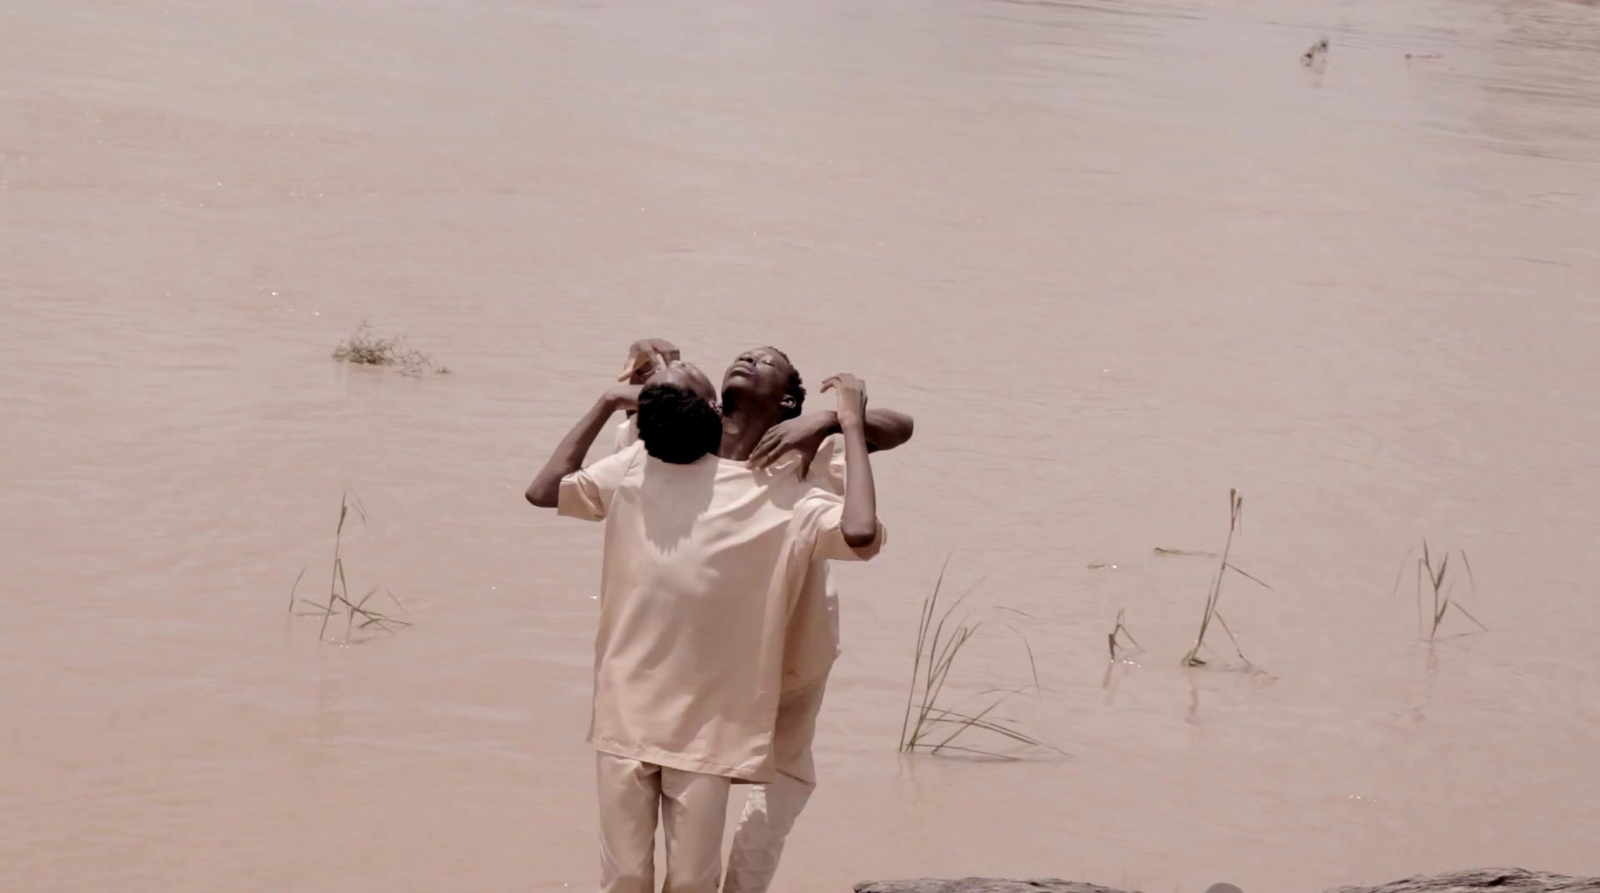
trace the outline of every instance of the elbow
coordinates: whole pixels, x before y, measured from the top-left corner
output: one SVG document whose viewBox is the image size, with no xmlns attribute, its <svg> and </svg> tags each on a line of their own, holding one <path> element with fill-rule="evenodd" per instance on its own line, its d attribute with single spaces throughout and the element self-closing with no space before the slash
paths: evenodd
<svg viewBox="0 0 1600 893">
<path fill-rule="evenodd" d="M 535 481 L 525 492 L 526 499 L 532 505 L 539 508 L 556 508 L 558 503 L 558 492 L 551 492 L 551 488 L 541 485 L 540 481 Z"/>
<path fill-rule="evenodd" d="M 889 415 L 888 429 L 884 434 L 882 449 L 893 449 L 905 444 L 911 439 L 914 433 L 914 420 L 911 416 L 896 412 Z"/>
<path fill-rule="evenodd" d="M 878 536 L 878 529 L 875 525 L 863 530 L 849 529 L 843 530 L 842 534 L 845 544 L 853 550 L 862 550 L 874 545 Z"/>
</svg>

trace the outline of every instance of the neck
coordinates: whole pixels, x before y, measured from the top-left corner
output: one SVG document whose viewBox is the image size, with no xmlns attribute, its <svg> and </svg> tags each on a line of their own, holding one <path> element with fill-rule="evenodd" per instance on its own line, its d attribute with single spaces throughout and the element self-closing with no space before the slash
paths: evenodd
<svg viewBox="0 0 1600 893">
<path fill-rule="evenodd" d="M 779 421 L 778 413 L 774 408 L 745 406 L 724 396 L 722 435 L 718 455 L 722 458 L 739 461 L 747 460 L 762 437 Z"/>
</svg>

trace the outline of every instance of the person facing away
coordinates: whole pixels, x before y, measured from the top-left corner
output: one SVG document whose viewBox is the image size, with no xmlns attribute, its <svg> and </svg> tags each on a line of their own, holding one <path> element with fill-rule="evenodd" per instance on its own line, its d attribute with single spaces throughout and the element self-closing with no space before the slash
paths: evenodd
<svg viewBox="0 0 1600 893">
<path fill-rule="evenodd" d="M 659 817 L 666 833 L 666 893 L 715 893 L 720 882 L 722 833 L 731 782 L 769 780 L 776 770 L 773 748 L 788 614 L 813 560 L 871 558 L 882 545 L 864 430 L 864 392 L 854 376 L 837 376 L 824 387 L 836 391 L 852 484 L 842 497 L 809 485 L 791 470 L 767 471 L 714 455 L 722 429 L 709 381 L 693 367 L 677 364 L 658 372 L 643 389 L 617 388 L 603 396 L 564 439 L 527 491 L 529 502 L 570 516 L 605 523 L 605 538 L 590 742 L 597 751 L 603 893 L 654 893 L 654 838 Z M 614 412 L 636 404 L 639 443 L 582 468 L 584 455 Z"/>
<path fill-rule="evenodd" d="M 810 567 L 791 613 L 786 634 L 783 685 L 774 736 L 776 772 L 770 782 L 750 785 L 729 852 L 722 893 L 766 893 L 772 884 L 790 832 L 814 791 L 817 779 L 813 751 L 817 720 L 831 669 L 840 651 L 838 595 L 824 559 Z M 792 454 L 800 456 L 800 472 L 812 484 L 842 495 L 845 487 L 844 446 L 832 412 L 801 413 L 806 392 L 800 374 L 783 351 L 767 347 L 744 351 L 723 378 L 724 458 L 748 458 L 755 467 L 770 468 Z M 680 359 L 677 347 L 662 339 L 646 339 L 633 343 L 619 381 L 637 381 Z M 871 451 L 893 449 L 909 440 L 914 430 L 912 417 L 891 410 L 871 409 L 866 414 L 866 434 Z M 616 435 L 619 450 L 638 439 L 633 420 L 624 420 Z"/>
</svg>

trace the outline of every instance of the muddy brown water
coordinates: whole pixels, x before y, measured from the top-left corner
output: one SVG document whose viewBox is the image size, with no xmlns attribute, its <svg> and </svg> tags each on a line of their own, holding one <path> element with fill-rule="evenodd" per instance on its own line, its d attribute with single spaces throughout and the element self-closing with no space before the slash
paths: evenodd
<svg viewBox="0 0 1600 893">
<path fill-rule="evenodd" d="M 840 369 L 862 374 L 876 403 L 916 414 L 917 439 L 877 463 L 891 547 L 878 562 L 843 572 L 845 645 L 818 742 L 822 787 L 794 836 L 782 886 L 834 892 L 863 877 L 970 874 L 1057 875 L 1154 890 L 1199 890 L 1222 878 L 1252 890 L 1304 890 L 1487 862 L 1592 874 L 1600 825 L 1600 552 L 1596 551 L 1600 361 L 1600 6 L 1568 2 L 1001 2 L 997 0 L 516 4 L 478 0 L 251 4 L 13 0 L 0 9 L 0 535 L 0 742 L 0 888 L 8 890 L 579 890 L 596 879 L 591 757 L 583 744 L 599 530 L 530 511 L 520 490 L 637 336 L 665 335 L 710 369 L 757 343 L 785 347 L 813 383 Z M 963 693 L 1032 681 L 1012 625 L 1029 638 L 1044 691 L 1013 700 L 1008 714 L 1074 757 L 996 765 L 895 755 L 918 606 L 952 549 L 951 579 L 991 623 L 956 671 Z M 371 514 L 344 546 L 352 590 L 386 585 L 406 602 L 416 626 L 347 647 L 317 644 L 316 622 L 285 616 L 290 583 L 325 594 L 340 492 L 349 485 Z M 1230 486 L 1246 498 L 1236 560 L 1276 591 L 1230 582 L 1223 612 L 1263 674 L 1181 667 L 1212 565 L 1151 550 L 1219 548 Z M 1401 560 L 1420 539 L 1470 555 L 1484 636 L 1453 616 L 1432 649 L 1420 645 L 1410 584 L 1392 593 Z M 434 354 L 455 374 L 419 380 L 334 365 L 329 350 L 364 318 Z M 1104 638 L 1120 609 L 1146 652 L 1108 670 Z M 1327 60 L 1303 67 L 1299 54 L 1326 34 Z"/>
</svg>

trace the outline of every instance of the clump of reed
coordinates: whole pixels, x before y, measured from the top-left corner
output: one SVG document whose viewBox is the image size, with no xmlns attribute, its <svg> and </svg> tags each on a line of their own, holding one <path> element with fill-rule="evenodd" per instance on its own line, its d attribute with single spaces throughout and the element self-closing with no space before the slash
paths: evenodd
<svg viewBox="0 0 1600 893">
<path fill-rule="evenodd" d="M 333 551 L 333 560 L 329 594 L 326 603 L 320 603 L 297 597 L 297 589 L 307 569 L 303 567 L 292 586 L 289 601 L 289 612 L 293 613 L 297 604 L 313 609 L 315 613 L 301 615 L 323 618 L 318 640 L 325 640 L 330 621 L 340 612 L 346 615 L 345 643 L 350 642 L 351 633 L 358 628 L 364 630 L 372 627 L 385 632 L 393 633 L 396 627 L 410 626 L 410 622 L 367 607 L 368 603 L 379 593 L 380 587 L 372 587 L 357 601 L 351 600 L 342 555 L 343 532 L 352 513 L 365 525 L 368 516 L 358 497 L 347 489 L 342 495 Z M 380 588 L 387 600 L 400 610 L 405 611 L 403 604 L 386 588 Z M 357 628 L 355 619 L 358 615 L 362 620 Z"/>
<path fill-rule="evenodd" d="M 1017 756 L 966 742 L 972 733 L 985 733 L 1015 745 L 1038 748 L 1064 755 L 1058 748 L 1017 728 L 1017 722 L 998 716 L 995 711 L 1016 695 L 1026 691 L 1028 686 L 987 689 L 947 706 L 943 696 L 957 658 L 984 624 L 964 619 L 952 622 L 952 616 L 977 587 L 975 583 L 940 612 L 940 602 L 949 562 L 947 558 L 931 593 L 923 602 L 913 666 L 899 744 L 900 753 L 958 754 L 990 760 L 1015 761 Z M 1036 661 L 1025 636 L 1018 632 L 1027 654 L 1035 691 L 1041 691 Z"/>
<path fill-rule="evenodd" d="M 1219 609 L 1220 597 L 1225 579 L 1230 571 L 1238 574 L 1270 590 L 1270 586 L 1234 565 L 1230 559 L 1232 546 L 1236 535 L 1241 530 L 1242 510 L 1242 498 L 1234 488 L 1229 490 L 1230 517 L 1229 528 L 1222 552 L 1218 555 L 1219 563 L 1208 590 L 1199 630 L 1194 644 L 1184 657 L 1182 663 L 1187 666 L 1198 667 L 1207 663 L 1200 655 L 1213 621 L 1222 628 L 1230 640 L 1238 657 L 1248 665 L 1253 665 L 1244 655 L 1237 639 Z M 1215 553 L 1188 553 L 1177 550 L 1157 548 L 1157 554 L 1179 555 L 1186 554 L 1215 555 Z"/>
<path fill-rule="evenodd" d="M 443 366 L 435 366 L 432 356 L 408 346 L 404 335 L 384 337 L 378 335 L 364 322 L 351 336 L 339 343 L 332 355 L 333 359 L 349 364 L 398 368 L 403 374 L 417 376 L 430 372 L 437 374 L 449 374 L 450 370 Z"/>
<path fill-rule="evenodd" d="M 1447 614 L 1453 609 L 1479 627 L 1481 631 L 1487 632 L 1489 628 L 1451 597 L 1458 577 L 1449 573 L 1452 551 L 1446 550 L 1436 567 L 1428 541 L 1424 539 L 1421 553 L 1415 561 L 1416 596 L 1419 630 L 1431 642 L 1435 640 Z M 1461 566 L 1465 567 L 1470 591 L 1475 592 L 1475 581 L 1469 559 L 1464 550 L 1457 550 Z M 1408 552 L 1397 575 L 1394 588 L 1396 593 L 1414 553 Z M 1426 600 L 1431 596 L 1431 611 Z"/>
</svg>

